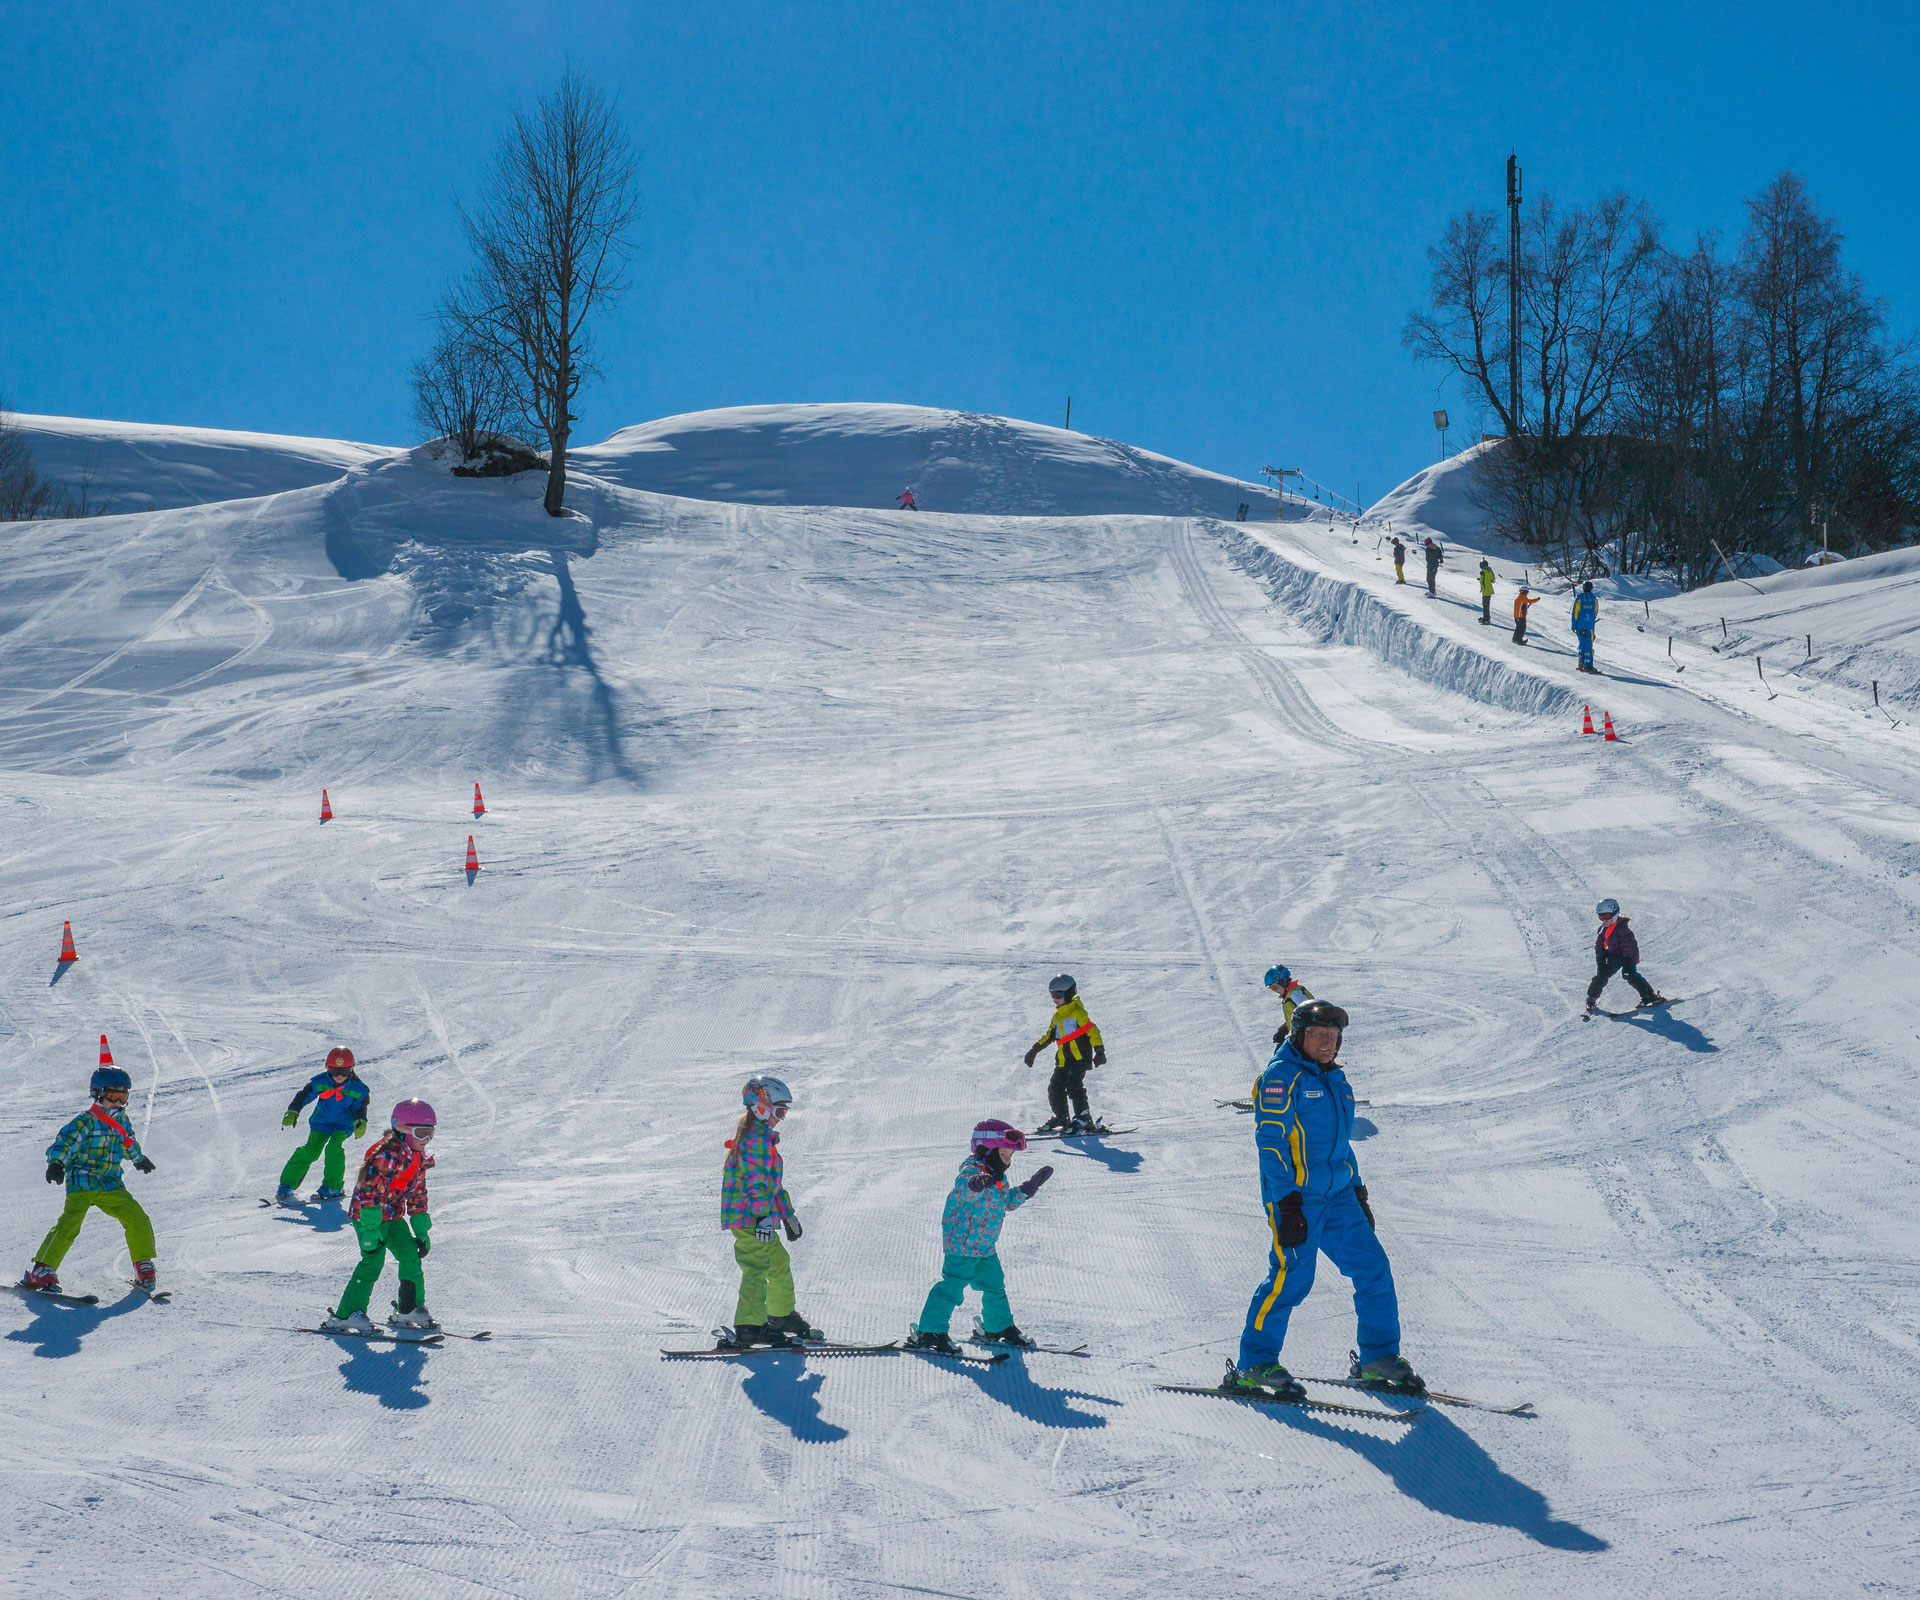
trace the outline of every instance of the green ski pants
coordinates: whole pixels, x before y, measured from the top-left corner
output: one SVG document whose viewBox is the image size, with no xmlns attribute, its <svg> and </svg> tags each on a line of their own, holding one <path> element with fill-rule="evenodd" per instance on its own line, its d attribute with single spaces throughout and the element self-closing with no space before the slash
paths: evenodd
<svg viewBox="0 0 1920 1600">
<path fill-rule="evenodd" d="M 968 1288 L 978 1288 L 984 1297 L 982 1324 L 989 1333 L 998 1333 L 1013 1325 L 1014 1320 L 1005 1290 L 1004 1272 L 996 1253 L 979 1257 L 946 1255 L 943 1264 L 943 1276 L 930 1292 L 917 1324 L 919 1331 L 930 1333 L 948 1333 L 952 1315 L 960 1306 Z"/>
<path fill-rule="evenodd" d="M 367 1310 L 374 1285 L 380 1277 L 389 1251 L 393 1254 L 399 1278 L 415 1283 L 419 1304 L 425 1305 L 423 1274 L 414 1234 L 406 1219 L 383 1221 L 376 1236 L 370 1226 L 364 1231 L 355 1226 L 362 1252 L 359 1262 L 350 1278 L 335 1314 L 344 1317 Z"/>
<path fill-rule="evenodd" d="M 733 1229 L 735 1258 L 743 1274 L 734 1319 L 735 1326 L 759 1327 L 765 1324 L 770 1316 L 786 1316 L 795 1310 L 795 1290 L 790 1256 L 782 1239 L 761 1241 L 751 1228 Z"/>
<path fill-rule="evenodd" d="M 107 1190 L 72 1190 L 68 1192 L 63 1210 L 37 1251 L 33 1260 L 56 1269 L 79 1235 L 88 1210 L 96 1206 L 121 1224 L 125 1232 L 130 1257 L 135 1263 L 153 1259 L 156 1247 L 154 1231 L 149 1217 L 134 1197 L 123 1188 Z"/>
<path fill-rule="evenodd" d="M 294 1151 L 283 1168 L 279 1180 L 281 1186 L 294 1189 L 304 1180 L 315 1159 L 323 1155 L 322 1180 L 325 1187 L 338 1191 L 343 1188 L 345 1169 L 344 1145 L 349 1130 L 325 1132 L 310 1129 L 305 1142 Z"/>
</svg>

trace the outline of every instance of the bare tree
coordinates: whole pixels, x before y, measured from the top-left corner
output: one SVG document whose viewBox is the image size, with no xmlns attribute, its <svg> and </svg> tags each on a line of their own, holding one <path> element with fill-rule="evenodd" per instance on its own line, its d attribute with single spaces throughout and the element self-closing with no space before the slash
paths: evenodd
<svg viewBox="0 0 1920 1600">
<path fill-rule="evenodd" d="M 563 515 L 566 462 L 575 399 L 583 382 L 596 375 L 587 328 L 591 313 L 616 301 L 628 286 L 623 274 L 631 246 L 627 232 L 637 213 L 635 157 L 615 110 L 601 93 L 570 69 L 531 117 L 518 113 L 493 162 L 483 202 L 461 216 L 477 259 L 473 272 L 442 307 L 447 323 L 495 357 L 510 383 L 516 406 L 545 436 L 551 455 L 544 507 L 551 516 Z"/>
<path fill-rule="evenodd" d="M 1471 209 L 1449 219 L 1443 241 L 1427 251 L 1432 270 L 1431 298 L 1434 314 L 1413 313 L 1403 332 L 1403 342 L 1418 359 L 1432 361 L 1450 369 L 1473 398 L 1495 413 L 1509 437 L 1518 432 L 1501 376 L 1507 371 L 1509 343 L 1506 310 L 1507 261 L 1494 213 Z"/>
<path fill-rule="evenodd" d="M 428 440 L 449 439 L 457 446 L 462 463 L 474 461 L 488 442 L 515 423 L 512 387 L 496 353 L 455 326 L 444 326 L 431 353 L 415 365 L 412 372 L 415 418 Z"/>
<path fill-rule="evenodd" d="M 15 423 L 4 397 L 0 397 L 0 522 L 29 520 L 45 516 L 60 503 L 60 487 L 40 477 L 23 434 Z"/>
</svg>

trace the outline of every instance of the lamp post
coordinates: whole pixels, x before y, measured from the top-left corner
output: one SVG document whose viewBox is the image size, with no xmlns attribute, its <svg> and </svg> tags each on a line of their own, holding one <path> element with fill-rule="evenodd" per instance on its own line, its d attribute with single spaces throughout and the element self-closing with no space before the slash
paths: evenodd
<svg viewBox="0 0 1920 1600">
<path fill-rule="evenodd" d="M 1448 412 L 1443 409 L 1435 409 L 1432 414 L 1435 427 L 1440 437 L 1440 460 L 1444 461 L 1446 457 L 1445 444 L 1445 437 L 1449 424 Z"/>
</svg>

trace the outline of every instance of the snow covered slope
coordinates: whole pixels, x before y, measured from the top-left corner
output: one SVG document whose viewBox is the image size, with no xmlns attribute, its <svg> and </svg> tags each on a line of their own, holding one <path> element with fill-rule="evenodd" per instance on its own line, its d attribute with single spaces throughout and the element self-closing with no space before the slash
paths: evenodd
<svg viewBox="0 0 1920 1600">
<path fill-rule="evenodd" d="M 80 1108 L 101 1030 L 129 1070 L 171 1306 L 126 1296 L 117 1229 L 93 1219 L 62 1276 L 104 1297 L 91 1311 L 1 1296 L 3 1595 L 757 1596 L 1532 1596 L 1890 1594 L 1911 1588 L 1920 1453 L 1910 1100 L 1920 988 L 1913 735 L 1852 716 L 1831 684 L 1765 697 L 1697 645 L 1682 676 L 1614 610 L 1603 616 L 1604 684 L 1572 675 L 1557 618 L 1525 657 L 1478 625 L 1457 573 L 1428 601 L 1343 532 L 1116 514 L 1051 519 L 697 503 L 583 479 L 566 522 L 539 515 L 536 484 L 452 481 L 398 455 L 277 499 L 0 532 L 0 1215 L 22 1266 L 59 1204 L 40 1171 L 51 1132 Z M 1412 1426 L 1247 1408 L 1152 1387 L 1219 1376 L 1266 1258 L 1251 1127 L 1217 1100 L 1245 1093 L 1278 1016 L 1258 974 L 1276 958 L 1354 1014 L 1343 1055 L 1365 1107 L 1357 1152 L 1398 1277 L 1409 1356 L 1441 1387 L 1538 1405 L 1535 1421 L 1436 1411 Z M 939 1211 L 977 1118 L 1041 1119 L 1043 1072 L 1021 1067 L 1056 970 L 1075 972 L 1112 1056 L 1090 1087 L 1123 1136 L 1047 1152 L 1059 1176 L 1008 1223 L 1001 1248 L 1020 1325 L 1092 1351 L 957 1371 L 913 1357 L 674 1366 L 656 1358 L 731 1317 L 735 1276 L 715 1201 L 741 1080 L 776 1070 L 799 1096 L 785 1139 L 801 1309 L 836 1334 L 897 1337 L 939 1271 Z M 336 1298 L 357 1253 L 339 1214 L 261 1209 L 292 1140 L 279 1113 L 332 1041 L 353 1045 L 380 1106 L 419 1093 L 440 1110 L 428 1300 L 449 1328 L 496 1330 L 492 1344 L 394 1350 L 299 1335 Z M 1620 896 L 1675 1010 L 1622 1022 L 1578 1020 L 1596 897 Z M 1296 1372 L 1343 1369 L 1352 1309 L 1329 1268 L 1286 1347 Z M 1564 712 L 1572 693 L 1610 705 L 1628 738 L 1583 741 Z M 63 918 L 82 958 L 55 968 Z"/>
<path fill-rule="evenodd" d="M 383 448 L 340 441 L 211 429 L 21 414 L 13 418 L 33 456 L 38 474 L 79 494 L 85 482 L 90 502 L 124 512 L 177 508 L 276 493 L 335 480 L 350 469 L 396 453 Z"/>
<path fill-rule="evenodd" d="M 903 405 L 813 404 L 738 407 L 672 417 L 617 431 L 604 444 L 573 452 L 579 467 L 627 487 L 694 498 L 761 504 L 894 508 L 903 489 L 912 487 L 921 510 L 1004 515 L 1146 514 L 1234 516 L 1239 502 L 1272 509 L 1272 491 L 1117 442 L 1007 418 Z"/>
</svg>

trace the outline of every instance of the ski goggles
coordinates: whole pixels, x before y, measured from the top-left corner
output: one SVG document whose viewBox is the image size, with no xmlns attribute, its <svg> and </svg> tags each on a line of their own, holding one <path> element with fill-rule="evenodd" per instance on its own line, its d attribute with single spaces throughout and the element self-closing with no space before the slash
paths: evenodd
<svg viewBox="0 0 1920 1600">
<path fill-rule="evenodd" d="M 432 1125 L 408 1126 L 402 1124 L 399 1130 L 421 1145 L 429 1142 L 433 1138 L 435 1130 Z"/>
<path fill-rule="evenodd" d="M 102 1091 L 96 1098 L 98 1103 L 117 1109 L 123 1109 L 129 1104 L 129 1091 L 119 1088 L 113 1088 Z"/>
</svg>

